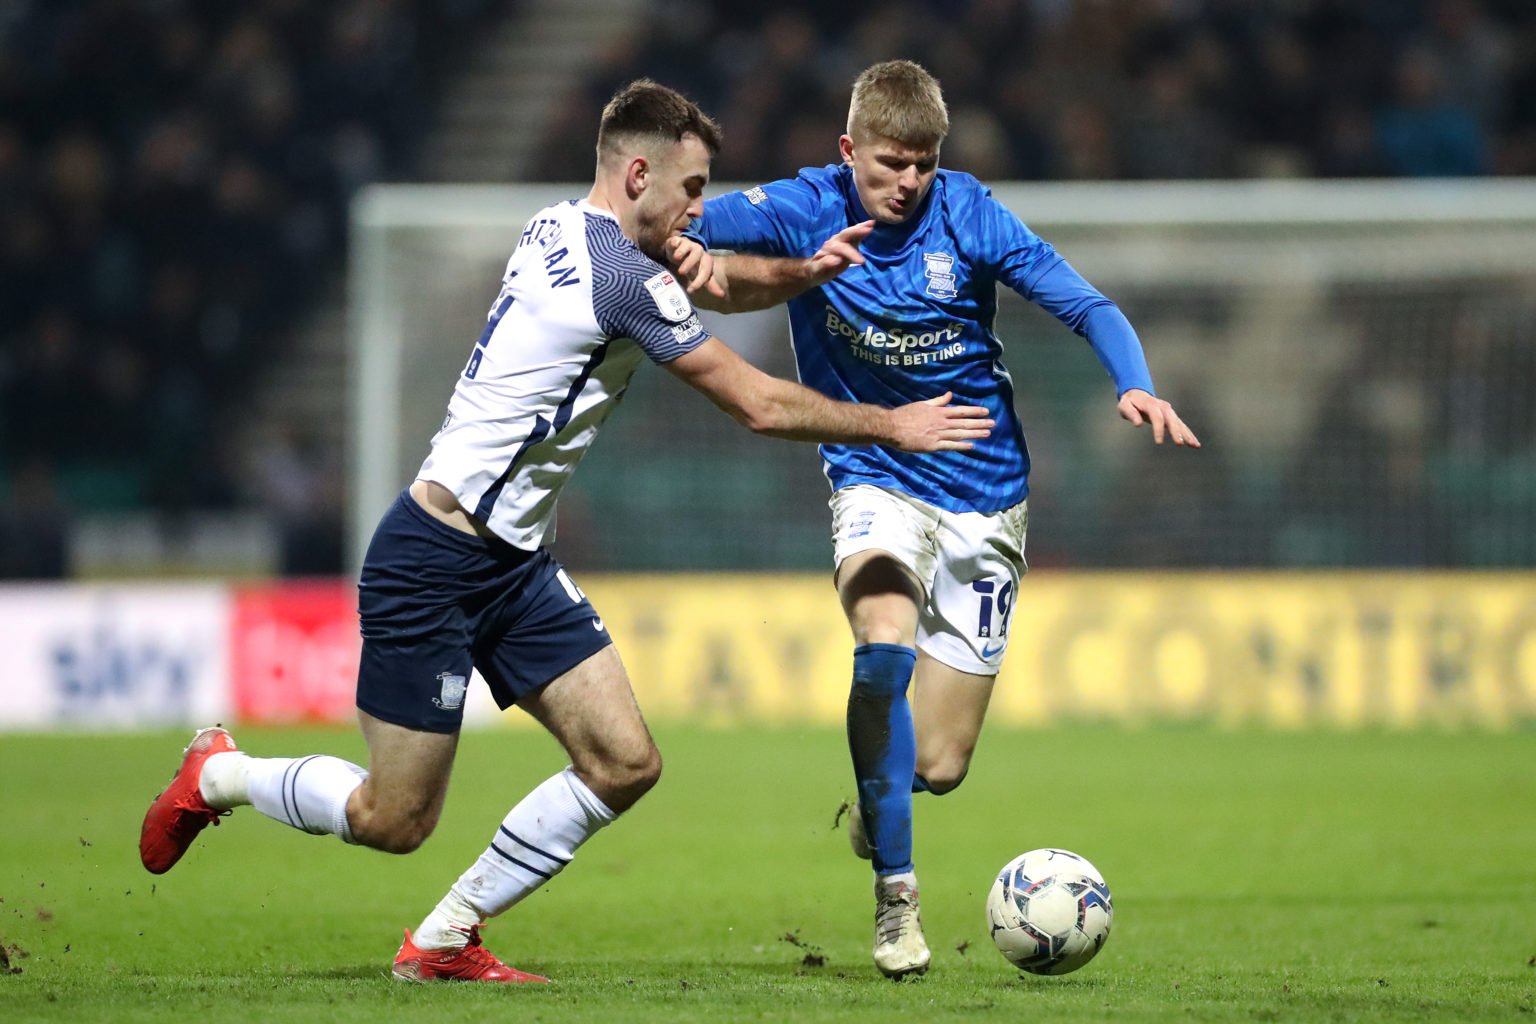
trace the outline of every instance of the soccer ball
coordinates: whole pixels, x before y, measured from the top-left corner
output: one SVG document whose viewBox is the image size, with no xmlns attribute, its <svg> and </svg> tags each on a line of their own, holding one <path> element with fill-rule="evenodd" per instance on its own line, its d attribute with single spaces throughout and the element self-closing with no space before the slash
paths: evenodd
<svg viewBox="0 0 1536 1024">
<path fill-rule="evenodd" d="M 1108 938 L 1113 912 L 1109 886 L 1090 862 L 1070 851 L 1046 848 L 1023 853 L 1002 868 L 987 897 L 988 928 L 994 942 L 1006 960 L 1023 970 L 1034 974 L 1057 975 L 1077 970 L 1093 958 Z"/>
</svg>

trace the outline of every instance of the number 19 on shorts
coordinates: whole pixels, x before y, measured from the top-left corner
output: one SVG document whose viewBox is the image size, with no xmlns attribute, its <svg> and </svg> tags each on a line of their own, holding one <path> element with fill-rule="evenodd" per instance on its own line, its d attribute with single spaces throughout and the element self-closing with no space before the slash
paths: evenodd
<svg viewBox="0 0 1536 1024">
<path fill-rule="evenodd" d="M 1014 593 L 1014 582 L 1010 579 L 1002 580 L 1000 588 L 994 579 L 979 579 L 972 582 L 971 587 L 979 596 L 979 608 L 977 636 L 983 638 L 1006 636 L 1010 618 Z"/>
</svg>

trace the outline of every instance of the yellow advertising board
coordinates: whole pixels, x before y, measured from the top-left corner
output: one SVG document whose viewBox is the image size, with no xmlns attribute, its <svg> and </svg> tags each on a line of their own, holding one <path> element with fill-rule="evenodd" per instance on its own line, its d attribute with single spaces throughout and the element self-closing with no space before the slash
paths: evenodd
<svg viewBox="0 0 1536 1024">
<path fill-rule="evenodd" d="M 1196 721 L 1288 727 L 1508 727 L 1536 722 L 1536 573 L 1054 573 L 1036 572 L 1025 580 L 1010 624 L 1009 649 L 993 700 L 992 721 L 1031 726 L 1071 720 Z M 619 646 L 644 709 L 651 718 L 764 723 L 842 721 L 851 666 L 851 641 L 828 576 L 766 574 L 593 576 L 581 580 Z"/>
</svg>

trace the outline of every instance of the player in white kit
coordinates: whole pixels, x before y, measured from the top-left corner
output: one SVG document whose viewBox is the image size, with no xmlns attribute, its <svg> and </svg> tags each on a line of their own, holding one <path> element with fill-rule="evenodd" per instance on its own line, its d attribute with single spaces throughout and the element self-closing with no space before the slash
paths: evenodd
<svg viewBox="0 0 1536 1024">
<path fill-rule="evenodd" d="M 888 445 L 908 451 L 967 450 L 994 425 L 980 407 L 950 405 L 947 394 L 893 408 L 840 402 L 756 370 L 702 328 L 686 293 L 662 264 L 669 242 L 699 213 L 719 130 L 694 104 L 670 89 L 642 80 L 620 90 L 605 108 L 599 130 L 597 176 L 589 196 L 543 210 L 527 224 L 419 476 L 384 515 L 369 547 L 359 585 L 363 647 L 356 703 L 370 758 L 367 770 L 336 757 L 252 758 L 220 727 L 198 732 L 171 783 L 150 806 L 141 831 L 141 860 L 154 874 L 170 870 L 205 826 L 245 803 L 296 829 L 394 853 L 412 852 L 431 834 L 443 806 L 472 668 L 478 669 L 503 709 L 515 703 L 549 730 L 569 754 L 570 765 L 535 788 L 501 822 L 487 847 L 413 933 L 408 929 L 391 971 L 402 980 L 545 981 L 506 965 L 480 943 L 479 928 L 564 868 L 581 844 L 637 801 L 659 778 L 661 760 L 601 618 L 549 551 L 558 494 L 644 359 L 662 364 L 754 432 L 809 441 Z M 826 281 L 862 258 L 856 249 L 869 224 L 842 231 L 795 270 Z"/>
</svg>

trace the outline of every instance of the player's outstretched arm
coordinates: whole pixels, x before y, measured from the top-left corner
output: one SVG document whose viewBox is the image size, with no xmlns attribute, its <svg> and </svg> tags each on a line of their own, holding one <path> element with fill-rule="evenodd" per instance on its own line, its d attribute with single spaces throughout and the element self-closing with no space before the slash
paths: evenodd
<svg viewBox="0 0 1536 1024">
<path fill-rule="evenodd" d="M 1182 420 L 1169 403 L 1152 395 L 1145 390 L 1133 388 L 1126 391 L 1119 399 L 1118 410 L 1122 417 L 1136 427 L 1149 423 L 1152 427 L 1154 443 L 1161 445 L 1167 435 L 1175 445 L 1200 448 L 1201 443 L 1196 435 Z"/>
<path fill-rule="evenodd" d="M 795 440 L 826 443 L 887 445 L 914 452 L 972 449 L 974 440 L 987 436 L 995 424 L 983 407 L 951 405 L 950 393 L 895 408 L 836 401 L 793 382 L 770 376 L 752 366 L 717 338 L 713 338 L 666 365 L 675 375 L 710 398 L 717 406 L 755 433 Z"/>
<path fill-rule="evenodd" d="M 872 220 L 848 227 L 831 237 L 810 258 L 773 257 L 742 253 L 711 254 L 698 240 L 680 235 L 669 240 L 669 256 L 675 272 L 685 283 L 696 305 L 722 312 L 740 312 L 769 308 L 840 275 L 848 267 L 865 263 L 859 247 L 876 225 Z"/>
</svg>

